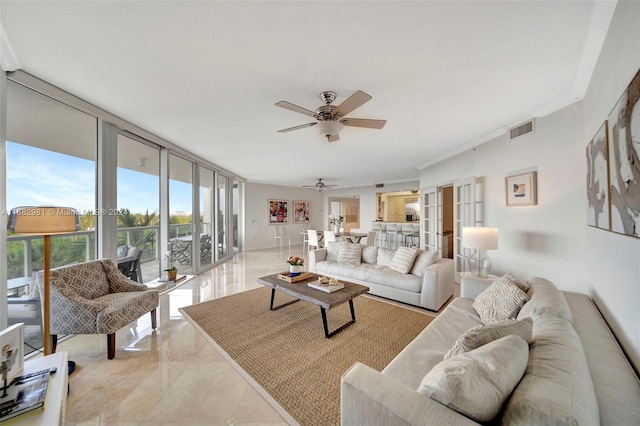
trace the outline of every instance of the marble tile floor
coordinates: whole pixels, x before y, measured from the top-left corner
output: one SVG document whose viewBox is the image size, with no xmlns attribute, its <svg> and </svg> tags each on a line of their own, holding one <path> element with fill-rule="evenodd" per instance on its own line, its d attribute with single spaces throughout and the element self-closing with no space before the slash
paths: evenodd
<svg viewBox="0 0 640 426">
<path fill-rule="evenodd" d="M 107 360 L 106 335 L 77 335 L 58 343 L 58 351 L 67 350 L 71 359 L 77 362 L 76 371 L 69 377 L 70 389 L 67 404 L 65 424 L 74 426 L 99 425 L 286 425 L 285 421 L 218 353 L 181 315 L 178 308 L 207 300 L 218 298 L 259 287 L 256 281 L 257 277 L 287 270 L 286 258 L 290 255 L 301 255 L 303 246 L 293 246 L 290 251 L 286 248 L 237 253 L 233 259 L 200 274 L 193 280 L 160 297 L 158 313 L 158 328 L 154 333 L 150 326 L 150 316 L 146 315 L 116 333 L 116 358 Z"/>
</svg>

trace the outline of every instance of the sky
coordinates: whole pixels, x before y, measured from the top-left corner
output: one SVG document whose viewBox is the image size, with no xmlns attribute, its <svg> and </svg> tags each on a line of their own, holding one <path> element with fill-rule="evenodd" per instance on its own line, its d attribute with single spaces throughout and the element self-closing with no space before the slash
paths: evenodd
<svg viewBox="0 0 640 426">
<path fill-rule="evenodd" d="M 95 163 L 96 162 L 7 141 L 7 209 L 22 206 L 41 206 L 45 205 L 71 207 L 75 208 L 82 214 L 95 210 L 96 186 Z M 127 208 L 134 213 L 145 213 L 148 208 L 150 213 L 159 209 L 159 200 L 158 177 L 118 167 L 118 209 Z M 191 185 L 178 181 L 170 180 L 170 213 L 191 211 Z"/>
</svg>

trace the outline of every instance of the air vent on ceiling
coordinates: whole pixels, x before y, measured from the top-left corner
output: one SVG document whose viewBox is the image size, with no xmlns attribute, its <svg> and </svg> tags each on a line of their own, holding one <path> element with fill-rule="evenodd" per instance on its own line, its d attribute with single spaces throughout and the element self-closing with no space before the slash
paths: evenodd
<svg viewBox="0 0 640 426">
<path fill-rule="evenodd" d="M 510 130 L 510 139 L 513 139 L 526 134 L 531 133 L 534 131 L 534 120 L 530 120 L 511 129 Z"/>
<path fill-rule="evenodd" d="M 375 186 L 377 188 L 383 188 L 384 186 L 384 184 L 382 183 L 376 183 Z"/>
</svg>

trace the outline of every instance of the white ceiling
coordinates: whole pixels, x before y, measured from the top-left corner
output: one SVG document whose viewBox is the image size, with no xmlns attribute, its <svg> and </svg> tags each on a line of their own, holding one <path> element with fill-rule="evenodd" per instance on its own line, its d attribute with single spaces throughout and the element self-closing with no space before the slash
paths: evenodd
<svg viewBox="0 0 640 426">
<path fill-rule="evenodd" d="M 7 40 L 23 70 L 88 101 L 253 182 L 298 186 L 315 183 L 316 178 L 344 187 L 417 180 L 420 167 L 480 143 L 533 116 L 546 114 L 582 98 L 609 24 L 615 2 L 581 1 L 313 1 L 228 1 L 84 1 L 80 2 L 0 0 L 0 21 Z M 273 105 L 282 99 L 312 110 L 323 104 L 318 94 L 326 89 L 337 92 L 336 106 L 358 89 L 374 97 L 347 117 L 387 119 L 384 130 L 344 127 L 338 142 L 328 143 L 312 127 L 284 134 L 276 130 L 310 122 L 314 119 Z"/>
</svg>

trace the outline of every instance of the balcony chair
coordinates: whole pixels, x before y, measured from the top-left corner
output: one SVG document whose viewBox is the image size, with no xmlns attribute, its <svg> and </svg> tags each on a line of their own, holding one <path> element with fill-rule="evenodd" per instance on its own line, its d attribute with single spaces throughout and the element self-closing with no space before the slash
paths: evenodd
<svg viewBox="0 0 640 426">
<path fill-rule="evenodd" d="M 123 257 L 118 257 L 118 269 L 127 277 L 137 282 L 142 283 L 143 279 L 140 264 L 140 260 L 143 253 L 142 250 L 134 246 L 125 245 L 118 248 L 118 254 L 126 251 L 126 255 Z"/>
<path fill-rule="evenodd" d="M 200 246 L 201 264 L 207 264 L 211 263 L 212 259 L 212 243 L 210 234 L 202 234 L 200 238 Z"/>
<path fill-rule="evenodd" d="M 29 282 L 29 294 L 18 297 L 7 297 L 7 307 L 8 325 L 10 326 L 18 323 L 22 323 L 26 326 L 39 326 L 40 337 L 43 335 L 42 306 L 40 297 L 34 276 Z"/>
<path fill-rule="evenodd" d="M 158 291 L 148 290 L 145 285 L 135 283 L 122 274 L 110 259 L 101 259 L 58 268 L 51 270 L 50 281 L 50 334 L 52 350 L 55 352 L 58 334 L 107 334 L 107 359 L 115 358 L 115 332 L 135 321 L 145 313 L 150 312 L 152 329 L 156 329 L 156 309 L 158 305 Z M 37 272 L 36 280 L 41 294 L 44 280 L 43 272 Z"/>
</svg>

